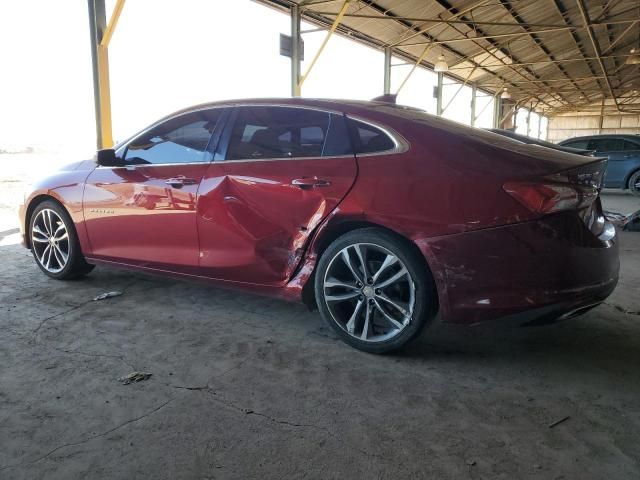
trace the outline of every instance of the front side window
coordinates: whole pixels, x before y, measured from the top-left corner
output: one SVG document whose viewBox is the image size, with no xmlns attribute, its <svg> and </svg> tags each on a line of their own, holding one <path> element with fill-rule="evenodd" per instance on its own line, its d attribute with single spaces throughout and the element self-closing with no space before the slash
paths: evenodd
<svg viewBox="0 0 640 480">
<path fill-rule="evenodd" d="M 567 147 L 579 149 L 587 149 L 589 143 L 589 139 L 581 139 L 583 140 L 578 140 L 564 143 L 563 145 Z"/>
<path fill-rule="evenodd" d="M 198 163 L 211 161 L 212 155 L 206 149 L 222 112 L 221 108 L 188 113 L 168 120 L 154 127 L 128 144 L 124 159 L 125 163 L 134 165 L 157 164 Z"/>
<path fill-rule="evenodd" d="M 616 138 L 599 138 L 597 139 L 592 139 L 589 145 L 589 149 L 599 152 L 619 151 L 623 150 L 623 140 Z"/>
<path fill-rule="evenodd" d="M 640 150 L 640 143 L 636 143 L 631 141 L 624 140 L 624 150 L 627 151 L 635 151 Z"/>
<path fill-rule="evenodd" d="M 240 107 L 232 131 L 226 158 L 230 160 L 255 159 L 271 159 L 317 157 L 350 154 L 350 147 L 343 117 L 326 112 L 303 108 L 267 106 L 255 106 L 253 107 Z"/>
<path fill-rule="evenodd" d="M 383 152 L 395 149 L 395 142 L 383 131 L 371 125 L 353 119 L 349 119 L 349 128 L 351 132 L 351 136 L 354 146 L 354 150 L 356 154 Z"/>
</svg>

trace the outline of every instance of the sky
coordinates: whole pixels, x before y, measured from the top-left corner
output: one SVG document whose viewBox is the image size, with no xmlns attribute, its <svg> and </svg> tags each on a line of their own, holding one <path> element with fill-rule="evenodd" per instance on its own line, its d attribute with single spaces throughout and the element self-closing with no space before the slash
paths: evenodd
<svg viewBox="0 0 640 480">
<path fill-rule="evenodd" d="M 290 34 L 290 16 L 248 0 L 127 0 L 109 49 L 114 140 L 126 138 L 163 116 L 179 109 L 203 102 L 237 98 L 290 96 L 290 59 L 279 55 L 279 34 Z M 48 150 L 90 154 L 95 148 L 95 132 L 87 0 L 24 0 L 18 1 L 0 0 L 0 148 L 31 146 Z M 303 87 L 303 97 L 370 99 L 383 93 L 383 53 L 334 34 Z M 419 107 L 435 114 L 433 92 L 437 75 L 425 69 L 417 69 L 398 97 L 398 102 Z M 468 123 L 471 88 L 465 86 L 443 116 Z M 305 50 L 304 73 L 326 32 L 304 33 Z M 396 89 L 411 67 L 399 59 L 393 59 L 392 90 Z M 444 105 L 460 87 L 445 78 Z M 492 111 L 490 105 L 483 114 L 480 126 L 490 126 Z M 107 18 L 116 2 L 107 0 Z M 478 110 L 492 98 L 478 100 Z M 314 26 L 303 23 L 303 30 Z"/>
</svg>

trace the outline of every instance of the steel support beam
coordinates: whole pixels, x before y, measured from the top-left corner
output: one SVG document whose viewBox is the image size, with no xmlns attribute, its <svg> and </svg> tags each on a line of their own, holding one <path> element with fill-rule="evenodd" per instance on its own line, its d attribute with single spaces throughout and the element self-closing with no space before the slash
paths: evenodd
<svg viewBox="0 0 640 480">
<path fill-rule="evenodd" d="M 385 47 L 384 50 L 384 94 L 386 95 L 391 93 L 391 75 L 392 53 L 392 47 Z"/>
<path fill-rule="evenodd" d="M 425 48 L 412 67 L 399 86 L 396 94 L 399 94 L 402 89 L 417 68 L 422 62 L 430 50 L 432 45 L 428 44 Z"/>
<path fill-rule="evenodd" d="M 551 60 L 557 60 L 556 58 L 543 42 L 539 36 L 542 31 L 536 31 L 527 26 L 525 21 L 523 19 L 515 10 L 510 0 L 500 0 L 500 3 L 511 16 L 518 25 L 523 29 L 525 33 L 529 34 L 531 39 L 536 45 L 545 55 L 545 56 Z M 573 84 L 576 89 L 580 91 L 581 87 L 575 82 L 572 79 L 565 68 L 560 61 L 552 64 Z M 584 92 L 580 92 L 585 96 Z M 568 25 L 567 28 L 571 28 Z"/>
<path fill-rule="evenodd" d="M 347 11 L 349 4 L 351 0 L 344 0 L 343 4 L 333 23 L 315 56 L 314 56 L 305 72 L 301 77 L 296 87 L 295 96 L 300 96 L 302 86 L 308 77 L 327 44 L 333 34 L 341 23 L 342 19 Z"/>
<path fill-rule="evenodd" d="M 300 91 L 298 87 L 300 82 L 301 60 L 301 50 L 300 52 L 301 36 L 300 30 L 301 20 L 300 7 L 296 4 L 291 7 L 291 96 L 300 96 Z"/>
<path fill-rule="evenodd" d="M 471 106 L 470 104 L 471 114 L 470 125 L 475 127 L 476 119 L 476 103 L 477 91 L 477 87 L 474 83 L 471 87 L 472 89 Z"/>
<path fill-rule="evenodd" d="M 493 128 L 500 128 L 500 113 L 502 109 L 502 101 L 501 99 L 497 94 L 494 98 L 493 124 Z"/>
<path fill-rule="evenodd" d="M 523 74 L 520 70 L 514 68 L 495 55 L 491 50 L 480 43 L 476 41 L 474 43 L 489 55 L 504 63 L 505 67 L 509 69 L 514 73 L 526 80 L 530 79 Z M 506 58 L 510 58 L 514 63 L 520 63 L 520 60 L 512 54 L 510 50 L 505 48 L 497 41 L 490 39 L 485 40 L 493 47 L 505 55 Z M 458 10 L 450 4 L 448 0 L 433 0 L 439 5 L 450 13 L 457 14 Z M 537 80 L 543 80 L 534 70 L 525 67 L 522 70 L 532 77 Z M 551 93 L 547 93 L 553 100 L 562 103 L 570 103 L 560 96 L 555 96 Z M 476 26 L 475 27 L 475 31 L 478 35 L 486 37 L 488 36 L 483 30 Z M 464 34 L 457 26 L 452 26 L 453 29 L 464 35 Z M 460 16 L 460 19 L 465 20 L 469 20 L 464 16 Z"/>
<path fill-rule="evenodd" d="M 608 88 L 610 94 L 619 112 L 619 109 L 618 101 L 614 93 L 608 74 L 607 70 L 603 62 L 600 48 L 590 23 L 588 12 L 583 0 L 576 0 L 583 19 L 583 22 L 595 53 L 596 53 L 597 61 L 603 73 L 605 82 Z"/>
<path fill-rule="evenodd" d="M 103 125 L 103 107 L 101 99 L 100 72 L 100 62 L 98 50 L 106 25 L 106 17 L 104 0 L 88 0 L 88 6 L 90 29 L 90 38 L 93 78 L 94 104 L 96 131 L 96 135 L 97 149 L 104 148 Z"/>
<path fill-rule="evenodd" d="M 124 6 L 125 0 L 117 0 L 108 25 L 106 21 L 105 0 L 88 0 L 88 8 L 90 28 L 90 38 L 92 61 L 94 97 L 94 105 L 96 121 L 96 139 L 98 148 L 110 148 L 113 144 L 110 92 L 109 65 L 108 58 L 108 47 L 122 10 Z"/>
<path fill-rule="evenodd" d="M 415 23 L 426 23 L 431 22 L 441 24 L 448 24 L 452 25 L 459 24 L 465 24 L 471 26 L 475 25 L 496 26 L 508 26 L 513 27 L 518 25 L 511 22 L 478 21 L 470 20 L 449 20 L 438 18 L 429 18 L 394 15 L 377 15 L 352 13 L 346 15 L 346 17 L 376 20 L 400 20 Z M 594 22 L 590 24 L 591 26 L 608 25 L 626 24 L 640 20 L 639 18 L 627 18 L 619 20 L 612 20 L 601 22 Z M 562 28 L 567 25 L 542 23 L 526 23 L 527 26 L 545 28 Z M 336 16 L 335 12 L 313 10 L 313 13 L 324 16 Z M 584 28 L 583 26 L 573 26 L 573 30 L 580 30 Z"/>
<path fill-rule="evenodd" d="M 463 83 L 461 83 L 453 96 L 443 108 L 442 112 L 446 111 L 457 96 L 467 84 L 470 78 L 473 74 L 477 68 L 478 67 L 474 67 L 470 72 L 465 79 Z M 458 83 L 457 81 L 456 84 Z"/>
<path fill-rule="evenodd" d="M 393 20 L 406 28 L 418 33 L 430 41 L 436 41 L 434 37 L 426 33 L 421 32 L 420 28 L 414 26 L 409 22 L 394 14 L 390 9 L 386 9 L 380 6 L 374 0 L 359 0 L 359 2 L 377 12 L 382 16 L 370 16 L 374 18 Z M 509 80 L 498 73 L 490 70 L 469 58 L 466 55 L 452 47 L 445 45 L 441 45 L 442 49 L 452 54 L 456 57 L 467 61 L 481 70 L 504 82 L 506 86 L 512 85 Z M 542 100 L 542 103 L 550 107 L 554 106 Z M 338 14 L 325 12 L 326 15 L 335 16 Z M 346 16 L 351 17 L 353 16 L 358 17 L 359 15 L 346 14 Z M 514 70 L 518 74 L 522 76 L 522 74 Z M 322 12 L 313 12 L 317 14 Z M 474 22 L 465 22 L 469 24 Z M 439 2 L 443 0 L 435 0 Z"/>
<path fill-rule="evenodd" d="M 443 80 L 444 76 L 442 72 L 438 72 L 437 75 L 437 86 L 436 109 L 436 115 L 441 116 L 443 112 Z"/>
</svg>

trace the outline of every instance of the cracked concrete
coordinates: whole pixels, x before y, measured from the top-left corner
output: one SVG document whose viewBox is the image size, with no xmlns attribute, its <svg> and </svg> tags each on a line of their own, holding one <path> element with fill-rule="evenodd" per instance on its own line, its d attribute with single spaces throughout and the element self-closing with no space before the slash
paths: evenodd
<svg viewBox="0 0 640 480">
<path fill-rule="evenodd" d="M 620 284 L 607 303 L 578 318 L 552 326 L 522 329 L 487 326 L 475 328 L 435 326 L 402 354 L 372 357 L 341 344 L 315 313 L 297 305 L 201 285 L 99 268 L 83 281 L 60 282 L 47 278 L 38 270 L 29 253 L 16 245 L 0 245 L 0 428 L 0 479 L 215 479 L 348 478 L 635 479 L 640 477 L 640 319 L 640 233 L 621 233 L 622 274 Z M 123 386 L 116 379 L 134 370 L 153 372 L 148 381 Z M 101 292 L 125 289 L 124 295 L 99 302 L 90 301 Z M 571 417 L 550 430 L 549 425 L 567 416 Z"/>
</svg>

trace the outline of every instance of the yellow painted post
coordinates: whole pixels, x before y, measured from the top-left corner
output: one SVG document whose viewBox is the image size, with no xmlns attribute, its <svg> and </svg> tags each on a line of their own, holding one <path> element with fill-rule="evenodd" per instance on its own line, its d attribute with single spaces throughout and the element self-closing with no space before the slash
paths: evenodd
<svg viewBox="0 0 640 480">
<path fill-rule="evenodd" d="M 347 10 L 350 0 L 345 0 L 342 7 L 332 25 L 318 51 L 312 60 L 304 74 L 300 79 L 295 90 L 295 96 L 301 96 L 301 89 L 303 84 L 313 68 L 332 35 L 335 31 L 341 22 L 343 17 Z"/>
<path fill-rule="evenodd" d="M 101 44 L 97 47 L 98 68 L 99 80 L 98 78 L 100 103 L 100 113 L 101 119 L 100 123 L 102 143 L 101 148 L 109 148 L 113 146 L 112 121 L 111 113 L 110 94 L 109 68 L 108 57 L 108 47 Z"/>
<path fill-rule="evenodd" d="M 114 31 L 125 3 L 125 0 L 117 0 L 116 4 L 113 11 L 108 24 L 103 34 L 100 44 L 108 47 L 109 44 Z"/>
<path fill-rule="evenodd" d="M 90 27 L 95 109 L 96 115 L 96 132 L 98 148 L 109 148 L 113 146 L 112 121 L 111 113 L 109 72 L 108 47 L 126 0 L 117 0 L 108 25 L 106 21 L 104 0 L 88 0 Z"/>
<path fill-rule="evenodd" d="M 125 0 L 117 0 L 117 1 L 109 21 L 103 33 L 97 48 L 99 82 L 100 112 L 101 119 L 100 123 L 101 127 L 102 148 L 109 148 L 113 146 L 112 119 L 111 113 L 110 92 L 109 64 L 108 55 L 108 47 L 121 13 L 124 6 Z"/>
</svg>

